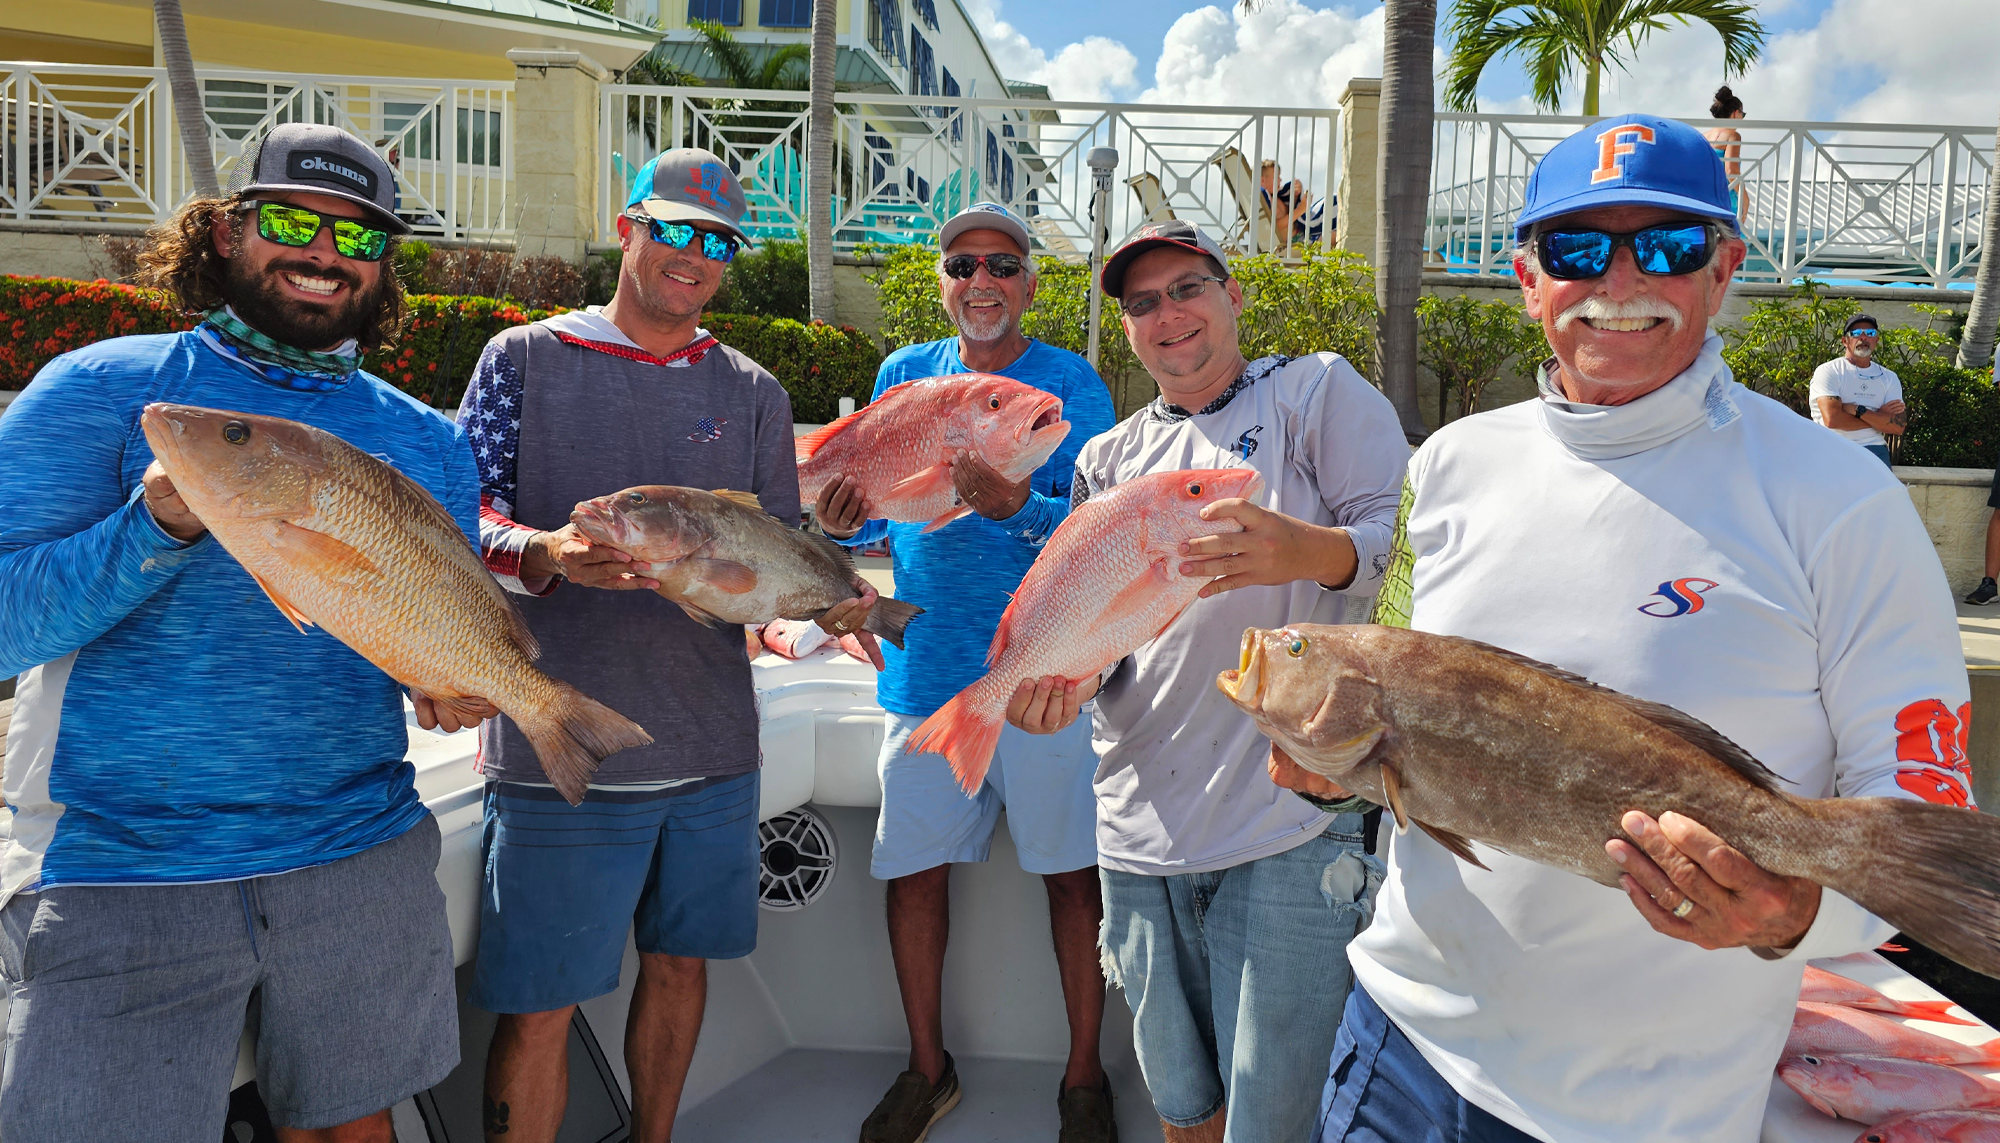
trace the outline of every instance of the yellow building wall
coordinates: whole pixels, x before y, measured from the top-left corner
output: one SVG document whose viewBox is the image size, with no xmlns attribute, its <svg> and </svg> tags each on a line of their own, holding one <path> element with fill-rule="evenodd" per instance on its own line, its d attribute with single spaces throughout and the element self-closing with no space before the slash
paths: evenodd
<svg viewBox="0 0 2000 1143">
<path fill-rule="evenodd" d="M 62 50 L 68 40 L 70 49 L 50 62 L 106 63 L 110 60 L 88 58 L 88 53 L 122 47 L 144 49 L 138 66 L 151 66 L 154 32 L 150 8 L 100 3 L 93 0 L 63 0 L 59 2 L 34 3 L 23 1 L 7 4 L 0 16 L 0 36 L 13 37 L 25 46 L 30 40 L 40 44 L 44 50 Z M 36 58 L 37 54 L 25 57 L 8 53 L 0 58 Z"/>
</svg>

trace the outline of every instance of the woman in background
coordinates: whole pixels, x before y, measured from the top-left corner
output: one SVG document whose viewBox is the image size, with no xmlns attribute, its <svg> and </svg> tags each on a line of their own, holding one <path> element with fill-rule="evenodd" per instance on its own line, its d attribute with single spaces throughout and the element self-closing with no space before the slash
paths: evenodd
<svg viewBox="0 0 2000 1143">
<path fill-rule="evenodd" d="M 1734 126 L 1717 126 L 1704 132 L 1705 137 L 1724 161 L 1734 202 L 1741 218 L 1743 200 L 1740 194 L 1740 156 L 1741 134 Z M 1711 116 L 1721 120 L 1738 120 L 1745 117 L 1743 102 L 1726 85 L 1717 89 L 1711 107 Z"/>
</svg>

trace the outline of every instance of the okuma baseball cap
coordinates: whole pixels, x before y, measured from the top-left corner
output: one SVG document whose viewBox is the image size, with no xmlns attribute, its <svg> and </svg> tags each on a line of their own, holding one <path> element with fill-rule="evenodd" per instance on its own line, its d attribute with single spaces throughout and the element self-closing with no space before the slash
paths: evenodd
<svg viewBox="0 0 2000 1143">
<path fill-rule="evenodd" d="M 336 126 L 293 122 L 277 125 L 237 161 L 228 192 L 235 195 L 264 191 L 301 192 L 330 195 L 363 207 L 368 218 L 393 234 L 408 234 L 412 228 L 394 213 L 395 191 L 393 174 L 385 161 L 367 143 Z"/>
<path fill-rule="evenodd" d="M 967 231 L 982 229 L 993 230 L 1004 234 L 1017 244 L 1024 256 L 1031 252 L 1031 236 L 1026 223 L 1004 206 L 991 202 L 977 202 L 955 215 L 944 223 L 939 232 L 939 251 L 946 251 L 956 239 Z"/>
<path fill-rule="evenodd" d="M 1533 224 L 1559 216 L 1596 208 L 1616 206 L 1656 206 L 1714 219 L 1734 227 L 1738 218 L 1722 159 L 1699 130 L 1680 122 L 1643 114 L 1628 114 L 1593 123 L 1555 145 L 1538 164 L 1528 180 L 1522 211 L 1516 221 L 1516 240 L 1524 242 Z"/>
<path fill-rule="evenodd" d="M 637 209 L 649 217 L 666 222 L 707 221 L 723 227 L 747 244 L 751 239 L 739 224 L 748 207 L 738 179 L 721 158 L 702 148 L 681 148 L 663 152 L 647 163 L 636 175 L 627 203 L 627 210 Z"/>
<path fill-rule="evenodd" d="M 1149 223 L 1134 233 L 1107 259 L 1101 274 L 1103 293 L 1117 300 L 1122 297 L 1124 277 L 1132 262 L 1149 251 L 1161 247 L 1177 247 L 1208 256 L 1217 263 L 1225 277 L 1229 276 L 1228 259 L 1219 244 L 1193 224 L 1184 220 L 1175 219 Z"/>
</svg>

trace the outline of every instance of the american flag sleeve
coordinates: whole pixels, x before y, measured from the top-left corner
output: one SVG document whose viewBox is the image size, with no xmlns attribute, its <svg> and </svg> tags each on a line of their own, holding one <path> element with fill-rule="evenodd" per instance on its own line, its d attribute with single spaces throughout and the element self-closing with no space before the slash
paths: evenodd
<svg viewBox="0 0 2000 1143">
<path fill-rule="evenodd" d="M 525 582 L 520 575 L 523 551 L 537 531 L 511 518 L 517 490 L 517 448 L 519 435 L 522 381 L 517 367 L 496 339 L 485 346 L 461 404 L 458 420 L 465 430 L 478 466 L 480 482 L 480 551 L 487 568 L 506 589 L 521 594 L 548 595 L 560 581 L 549 577 Z"/>
</svg>

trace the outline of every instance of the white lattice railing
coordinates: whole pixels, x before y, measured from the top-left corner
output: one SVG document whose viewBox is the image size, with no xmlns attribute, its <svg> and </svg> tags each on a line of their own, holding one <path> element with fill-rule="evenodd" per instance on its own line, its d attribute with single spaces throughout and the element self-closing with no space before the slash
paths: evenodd
<svg viewBox="0 0 2000 1143">
<path fill-rule="evenodd" d="M 513 84 L 199 69 L 208 138 L 225 188 L 246 146 L 278 123 L 300 121 L 337 125 L 372 143 L 396 171 L 398 212 L 422 235 L 452 239 L 511 238 L 515 220 L 509 208 L 513 149 Z M 16 224 L 69 224 L 107 230 L 142 229 L 168 216 L 190 192 L 164 69 L 0 62 L 0 221 Z"/>
<path fill-rule="evenodd" d="M 1082 258 L 1090 248 L 1091 177 L 1085 158 L 1097 146 L 1118 149 L 1108 230 L 1114 242 L 1152 217 L 1182 217 L 1224 236 L 1236 250 L 1295 253 L 1299 246 L 1332 244 L 1331 188 L 1338 157 L 1337 113 L 1332 110 L 1156 106 L 870 94 L 839 103 L 835 218 L 837 248 L 910 243 L 931 239 L 944 218 L 975 201 L 1001 201 L 1028 217 L 1047 253 Z M 611 85 L 604 88 L 600 151 L 604 165 L 599 239 L 609 240 L 635 171 L 650 156 L 673 145 L 703 146 L 724 157 L 744 181 L 757 238 L 792 238 L 807 214 L 802 157 L 808 108 L 805 93 Z M 1257 182 L 1264 159 L 1279 165 L 1274 182 L 1286 194 L 1269 205 Z"/>
<path fill-rule="evenodd" d="M 1729 121 L 1741 134 L 1736 181 L 1743 233 L 1751 250 L 1741 278 L 1785 283 L 1803 277 L 1944 285 L 1972 278 L 1979 260 L 1983 210 L 1993 142 L 1992 127 L 1754 121 Z M 1432 191 L 1427 232 L 1427 269 L 1511 274 L 1512 224 L 1519 212 L 1529 172 L 1554 144 L 1591 120 L 1575 117 L 1439 114 L 1436 124 Z M 1715 119 L 1687 120 L 1703 130 L 1725 125 Z"/>
</svg>

